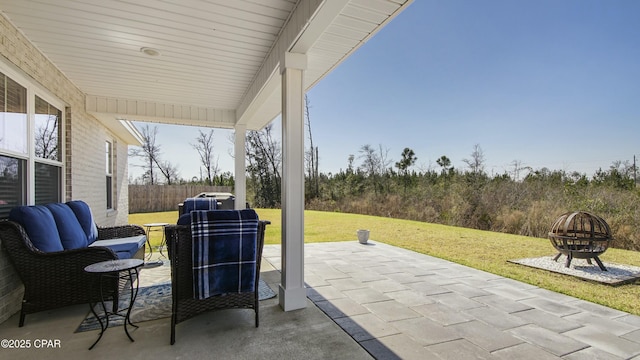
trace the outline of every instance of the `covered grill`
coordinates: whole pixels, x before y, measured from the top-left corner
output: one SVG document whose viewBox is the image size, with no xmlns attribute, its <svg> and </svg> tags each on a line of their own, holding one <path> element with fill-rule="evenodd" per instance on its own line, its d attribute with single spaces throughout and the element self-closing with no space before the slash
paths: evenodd
<svg viewBox="0 0 640 360">
<path fill-rule="evenodd" d="M 613 240 L 609 225 L 600 217 L 590 213 L 581 211 L 563 213 L 554 223 L 548 235 L 552 244 L 559 252 L 553 259 L 555 262 L 563 254 L 567 256 L 565 267 L 569 267 L 573 258 L 577 258 L 586 259 L 590 265 L 592 257 L 596 262 L 602 271 L 607 271 L 598 256 L 606 251 Z"/>
</svg>

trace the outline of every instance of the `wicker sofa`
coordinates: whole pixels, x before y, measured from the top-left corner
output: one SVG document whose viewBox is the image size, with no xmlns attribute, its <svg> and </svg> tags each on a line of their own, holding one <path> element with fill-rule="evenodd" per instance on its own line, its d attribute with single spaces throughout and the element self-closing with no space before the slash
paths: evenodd
<svg viewBox="0 0 640 360">
<path fill-rule="evenodd" d="M 22 206 L 12 209 L 8 220 L 0 220 L 0 241 L 25 288 L 19 322 L 19 326 L 23 326 L 26 314 L 72 305 L 100 301 L 100 289 L 96 284 L 96 278 L 84 271 L 84 267 L 97 262 L 122 258 L 144 258 L 146 236 L 142 227 L 134 225 L 100 228 L 95 225 L 88 205 L 80 200 L 71 202 L 32 206 Z M 115 280 L 110 283 L 104 283 L 102 291 L 117 297 L 119 284 Z"/>
</svg>

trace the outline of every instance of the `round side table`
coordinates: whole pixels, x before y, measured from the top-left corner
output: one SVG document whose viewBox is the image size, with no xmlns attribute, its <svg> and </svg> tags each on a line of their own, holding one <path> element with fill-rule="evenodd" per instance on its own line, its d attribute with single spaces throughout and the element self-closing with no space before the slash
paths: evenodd
<svg viewBox="0 0 640 360">
<path fill-rule="evenodd" d="M 148 223 L 142 225 L 145 227 L 147 240 L 147 244 L 149 248 L 149 253 L 147 256 L 147 260 L 150 260 L 153 252 L 150 242 L 150 233 L 156 231 L 161 231 L 162 235 L 161 245 L 160 243 L 159 250 L 160 254 L 164 257 L 162 250 L 166 244 L 166 240 L 164 230 L 166 226 L 171 225 L 168 223 L 163 223 L 157 222 L 159 223 Z M 147 262 L 147 264 L 163 264 L 162 260 L 159 259 L 156 263 L 152 262 L 151 263 Z"/>
<path fill-rule="evenodd" d="M 127 324 L 137 328 L 130 320 L 131 309 L 136 299 L 139 287 L 139 270 L 143 265 L 145 261 L 138 259 L 123 259 L 121 260 L 109 260 L 89 265 L 84 268 L 85 272 L 98 275 L 96 282 L 100 290 L 101 305 L 103 310 L 103 314 L 99 315 L 95 311 L 96 303 L 90 303 L 89 305 L 93 314 L 99 322 L 101 327 L 101 331 L 98 337 L 88 350 L 90 350 L 96 345 L 109 325 L 109 316 L 119 316 L 124 317 L 124 325 L 125 333 L 132 342 L 134 341 L 127 328 Z M 114 278 L 118 281 L 123 280 L 130 285 L 130 292 L 129 303 L 124 307 L 120 309 L 119 298 L 109 293 L 105 294 L 103 291 L 104 278 Z M 114 302 L 108 311 L 105 302 L 111 299 Z M 123 314 L 124 310 L 127 313 Z"/>
</svg>

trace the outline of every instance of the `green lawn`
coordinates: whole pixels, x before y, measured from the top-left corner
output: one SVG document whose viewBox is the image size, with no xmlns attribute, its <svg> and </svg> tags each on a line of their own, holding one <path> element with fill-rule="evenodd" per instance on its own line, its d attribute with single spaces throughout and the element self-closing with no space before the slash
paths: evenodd
<svg viewBox="0 0 640 360">
<path fill-rule="evenodd" d="M 640 315 L 640 286 L 632 284 L 613 287 L 579 280 L 575 278 L 510 263 L 507 260 L 548 255 L 553 255 L 555 250 L 547 239 L 535 238 L 455 227 L 412 221 L 362 215 L 314 211 L 305 211 L 305 242 L 356 241 L 356 230 L 363 228 L 371 231 L 370 239 L 445 259 L 468 266 L 597 303 L 617 309 Z M 272 209 L 257 209 L 260 219 L 272 221 L 265 234 L 265 244 L 279 244 L 281 235 L 281 211 Z M 640 253 L 616 249 L 610 249 L 600 257 L 604 262 L 608 262 L 640 266 Z M 129 215 L 129 223 L 136 224 L 159 222 L 176 223 L 177 211 L 158 213 L 134 214 Z M 151 244 L 159 244 L 161 233 L 155 232 L 151 234 Z"/>
</svg>

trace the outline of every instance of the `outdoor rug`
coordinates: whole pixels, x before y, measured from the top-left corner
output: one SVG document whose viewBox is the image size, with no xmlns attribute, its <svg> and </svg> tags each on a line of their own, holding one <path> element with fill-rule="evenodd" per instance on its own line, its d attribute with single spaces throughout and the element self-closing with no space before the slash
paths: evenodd
<svg viewBox="0 0 640 360">
<path fill-rule="evenodd" d="M 172 304 L 171 297 L 171 286 L 169 282 L 157 285 L 139 288 L 138 294 L 130 315 L 131 321 L 134 324 L 141 322 L 170 317 Z M 101 325 L 90 310 L 87 316 L 78 327 L 75 332 L 81 332 L 99 329 Z M 260 278 L 259 285 L 259 300 L 264 300 L 275 297 L 276 293 Z M 121 316 L 110 316 L 109 321 L 109 327 L 122 326 L 124 318 Z M 128 301 L 128 293 L 121 296 L 121 303 L 124 307 Z M 100 315 L 102 312 L 102 308 L 100 304 L 96 304 L 96 310 Z M 110 301 L 105 305 L 110 306 Z"/>
<path fill-rule="evenodd" d="M 590 266 L 585 259 L 573 259 L 569 268 L 565 267 L 566 256 L 562 255 L 557 261 L 553 261 L 553 256 L 547 256 L 536 258 L 527 258 L 516 260 L 508 260 L 510 262 L 535 268 L 542 269 L 558 273 L 577 277 L 583 280 L 595 282 L 603 284 L 615 286 L 633 282 L 640 279 L 640 268 L 633 266 L 602 262 L 608 271 L 602 271 L 593 260 Z"/>
</svg>

